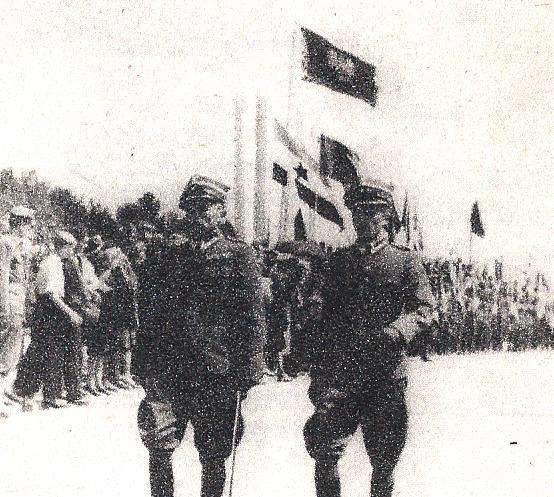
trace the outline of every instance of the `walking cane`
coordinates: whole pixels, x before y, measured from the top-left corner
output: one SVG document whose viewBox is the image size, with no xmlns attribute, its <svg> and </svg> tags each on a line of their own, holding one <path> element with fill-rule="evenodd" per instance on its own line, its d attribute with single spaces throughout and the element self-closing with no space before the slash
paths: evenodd
<svg viewBox="0 0 554 497">
<path fill-rule="evenodd" d="M 239 389 L 236 393 L 236 406 L 234 423 L 232 441 L 232 452 L 231 467 L 229 487 L 229 492 L 228 496 L 232 497 L 235 464 L 237 443 L 238 423 L 239 425 L 240 412 L 241 392 Z"/>
</svg>

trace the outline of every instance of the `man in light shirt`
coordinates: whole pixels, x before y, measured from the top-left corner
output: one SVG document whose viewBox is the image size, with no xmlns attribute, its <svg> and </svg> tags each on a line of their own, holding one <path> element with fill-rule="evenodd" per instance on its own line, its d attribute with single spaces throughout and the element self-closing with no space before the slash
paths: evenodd
<svg viewBox="0 0 554 497">
<path fill-rule="evenodd" d="M 65 302 L 65 281 L 63 261 L 72 257 L 76 242 L 75 238 L 68 232 L 59 230 L 54 234 L 54 251 L 46 256 L 41 262 L 38 269 L 35 286 L 37 298 L 32 321 L 32 341 L 21 363 L 14 385 L 14 394 L 21 398 L 31 398 L 43 385 L 43 408 L 58 408 L 66 405 L 61 399 L 64 363 L 69 335 L 82 324 L 82 317 Z M 73 385 L 66 380 L 69 401 L 77 397 L 78 385 Z"/>
<path fill-rule="evenodd" d="M 34 235 L 34 210 L 21 206 L 16 206 L 10 211 L 7 221 L 7 233 L 0 236 L 0 395 L 9 390 L 24 349 L 24 342 L 25 334 L 24 330 L 30 285 L 30 269 L 33 252 L 32 240 Z M 8 416 L 8 411 L 0 406 L 0 415 L 4 417 Z"/>
</svg>

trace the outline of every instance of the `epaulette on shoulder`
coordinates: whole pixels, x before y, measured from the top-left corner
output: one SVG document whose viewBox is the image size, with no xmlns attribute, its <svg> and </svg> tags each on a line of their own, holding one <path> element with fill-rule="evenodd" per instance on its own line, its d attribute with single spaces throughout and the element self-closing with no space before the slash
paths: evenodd
<svg viewBox="0 0 554 497">
<path fill-rule="evenodd" d="M 392 243 L 391 246 L 401 251 L 407 252 L 411 252 L 413 250 L 408 247 L 404 245 L 396 244 Z"/>
<path fill-rule="evenodd" d="M 205 250 L 210 256 L 217 257 L 239 257 L 245 255 L 251 254 L 252 252 L 250 245 L 240 240 L 232 238 L 221 237 L 208 246 Z"/>
<path fill-rule="evenodd" d="M 351 258 L 355 252 L 353 246 L 345 247 L 338 248 L 330 254 L 327 258 L 327 263 L 331 266 L 338 264 L 343 264 L 343 261 L 351 259 Z"/>
</svg>

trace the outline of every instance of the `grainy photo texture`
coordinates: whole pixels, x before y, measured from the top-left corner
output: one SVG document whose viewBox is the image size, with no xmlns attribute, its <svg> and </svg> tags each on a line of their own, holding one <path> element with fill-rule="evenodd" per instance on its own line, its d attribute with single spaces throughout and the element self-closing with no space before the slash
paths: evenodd
<svg viewBox="0 0 554 497">
<path fill-rule="evenodd" d="M 554 274 L 553 223 L 554 10 L 550 1 L 335 1 L 90 1 L 46 0 L 39 2 L 5 1 L 0 16 L 0 495 L 14 497 L 529 497 L 554 495 Z"/>
</svg>

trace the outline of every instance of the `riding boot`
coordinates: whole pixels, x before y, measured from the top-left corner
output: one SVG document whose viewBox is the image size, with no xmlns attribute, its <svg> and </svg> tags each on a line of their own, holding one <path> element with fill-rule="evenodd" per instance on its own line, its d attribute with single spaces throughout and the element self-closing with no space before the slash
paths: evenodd
<svg viewBox="0 0 554 497">
<path fill-rule="evenodd" d="M 216 459 L 214 460 L 204 461 L 202 464 L 201 497 L 221 497 L 223 494 L 226 476 L 225 463 L 224 459 Z"/>
</svg>

